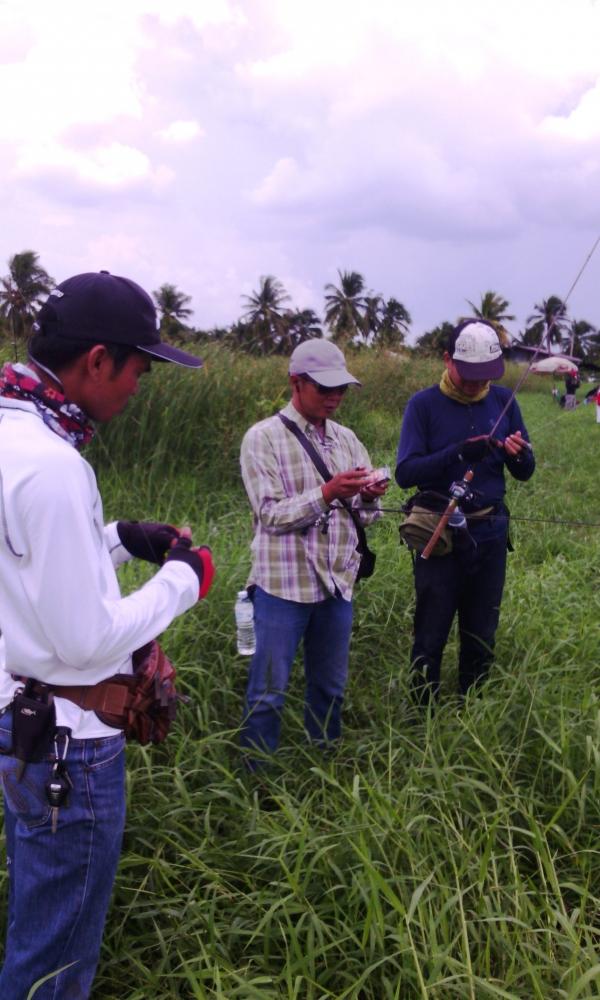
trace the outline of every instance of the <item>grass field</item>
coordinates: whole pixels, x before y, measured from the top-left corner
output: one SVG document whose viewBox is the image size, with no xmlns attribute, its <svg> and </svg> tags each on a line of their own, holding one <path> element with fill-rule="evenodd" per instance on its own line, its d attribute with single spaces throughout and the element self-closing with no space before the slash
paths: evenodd
<svg viewBox="0 0 600 1000">
<path fill-rule="evenodd" d="M 97 1000 L 170 1000 L 176 998 L 263 1000 L 395 1000 L 505 997 L 568 1000 L 600 996 L 600 625 L 599 621 L 600 431 L 592 405 L 564 414 L 551 399 L 549 381 L 530 382 L 519 399 L 534 445 L 539 468 L 529 484 L 509 484 L 514 539 L 497 645 L 497 661 L 484 695 L 461 708 L 455 694 L 455 640 L 447 646 L 442 703 L 434 717 L 416 714 L 407 701 L 406 670 L 411 638 L 412 592 L 410 555 L 398 543 L 398 513 L 390 512 L 369 534 L 378 556 L 376 575 L 357 589 L 344 740 L 334 756 L 325 758 L 305 744 L 302 728 L 302 681 L 298 670 L 287 704 L 282 746 L 266 782 L 271 808 L 262 808 L 259 790 L 241 768 L 236 740 L 248 661 L 234 652 L 233 601 L 248 572 L 251 519 L 237 470 L 242 431 L 286 401 L 283 360 L 256 361 L 213 354 L 201 376 L 162 369 L 116 423 L 103 431 L 91 448 L 108 517 L 151 517 L 192 524 L 197 540 L 212 545 L 219 574 L 207 601 L 176 622 L 162 639 L 192 702 L 182 710 L 173 734 L 161 748 L 128 747 L 128 820 L 124 849 L 93 998 Z M 403 406 L 411 392 L 435 379 L 439 363 L 410 364 L 364 354 L 352 366 L 366 387 L 345 400 L 340 415 L 368 445 L 374 463 L 393 464 Z M 125 591 L 138 586 L 150 570 L 130 563 L 122 572 Z M 405 494 L 393 486 L 385 505 L 397 509 Z"/>
</svg>

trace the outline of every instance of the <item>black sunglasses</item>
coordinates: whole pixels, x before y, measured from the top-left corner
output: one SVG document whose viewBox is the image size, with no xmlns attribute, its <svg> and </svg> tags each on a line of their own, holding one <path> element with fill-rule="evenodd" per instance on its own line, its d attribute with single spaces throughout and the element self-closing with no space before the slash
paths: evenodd
<svg viewBox="0 0 600 1000">
<path fill-rule="evenodd" d="M 305 381 L 314 386 L 319 394 L 324 396 L 331 394 L 344 394 L 348 388 L 348 384 L 332 387 L 323 386 L 306 374 L 299 376 Z"/>
</svg>

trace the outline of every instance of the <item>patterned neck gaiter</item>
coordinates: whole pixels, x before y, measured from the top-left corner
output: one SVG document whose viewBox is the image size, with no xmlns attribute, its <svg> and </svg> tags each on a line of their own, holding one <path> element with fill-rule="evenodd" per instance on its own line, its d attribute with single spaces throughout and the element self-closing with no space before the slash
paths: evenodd
<svg viewBox="0 0 600 1000">
<path fill-rule="evenodd" d="M 43 384 L 30 369 L 20 364 L 10 364 L 6 363 L 0 373 L 0 397 L 9 400 L 22 400 L 34 404 L 45 424 L 53 431 L 79 449 L 91 441 L 94 434 L 94 428 L 88 417 L 76 404 L 69 402 L 62 393 Z"/>
</svg>

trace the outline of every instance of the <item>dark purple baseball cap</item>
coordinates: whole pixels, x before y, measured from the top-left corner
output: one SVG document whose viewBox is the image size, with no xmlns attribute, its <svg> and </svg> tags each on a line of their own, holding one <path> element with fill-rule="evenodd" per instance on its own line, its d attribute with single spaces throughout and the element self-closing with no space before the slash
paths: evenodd
<svg viewBox="0 0 600 1000">
<path fill-rule="evenodd" d="M 151 298 L 140 286 L 130 279 L 101 271 L 79 274 L 61 282 L 50 294 L 37 315 L 35 327 L 42 332 L 91 342 L 119 344 L 135 348 L 157 359 L 195 368 L 202 367 L 202 359 L 160 341 L 156 310 Z"/>
</svg>

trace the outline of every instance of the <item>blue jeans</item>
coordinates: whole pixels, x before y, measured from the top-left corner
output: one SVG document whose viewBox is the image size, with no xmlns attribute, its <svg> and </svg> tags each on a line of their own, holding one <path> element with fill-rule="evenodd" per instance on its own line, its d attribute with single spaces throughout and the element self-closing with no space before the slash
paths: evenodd
<svg viewBox="0 0 600 1000">
<path fill-rule="evenodd" d="M 277 598 L 256 586 L 253 594 L 256 638 L 256 651 L 251 660 L 241 735 L 242 747 L 254 747 L 267 752 L 274 752 L 279 744 L 281 716 L 293 662 L 301 640 L 303 641 L 305 680 L 305 727 L 310 739 L 321 744 L 338 739 L 341 732 L 341 708 L 347 680 L 349 650 L 353 611 L 352 602 L 336 596 L 314 603 L 303 603 Z M 249 760 L 249 767 L 257 763 Z"/>
<path fill-rule="evenodd" d="M 416 605 L 414 620 L 414 641 L 411 660 L 411 683 L 416 700 L 425 703 L 439 692 L 442 656 L 454 617 L 457 613 L 460 640 L 459 667 L 459 690 L 463 695 L 473 686 L 482 683 L 488 673 L 492 660 L 506 570 L 507 538 L 503 537 L 479 542 L 475 554 L 457 552 L 424 560 L 417 556 L 414 562 Z"/>
<path fill-rule="evenodd" d="M 125 814 L 124 779 L 124 738 L 122 733 L 102 739 L 71 740 L 65 760 L 73 785 L 68 806 L 59 809 L 56 833 L 52 834 L 50 809 L 43 789 L 51 774 L 51 759 L 28 764 L 21 780 L 17 782 L 17 762 L 13 756 L 0 755 L 0 771 L 4 793 L 4 820 L 9 878 L 9 893 L 6 949 L 0 979 L 1 1000 L 25 1000 L 34 983 L 64 967 L 71 967 L 53 976 L 35 991 L 34 1000 L 86 1000 L 89 996 L 97 964 L 106 915 L 120 853 Z M 12 744 L 11 730 L 12 714 L 10 710 L 0 717 L 0 751 L 9 750 Z"/>
</svg>

